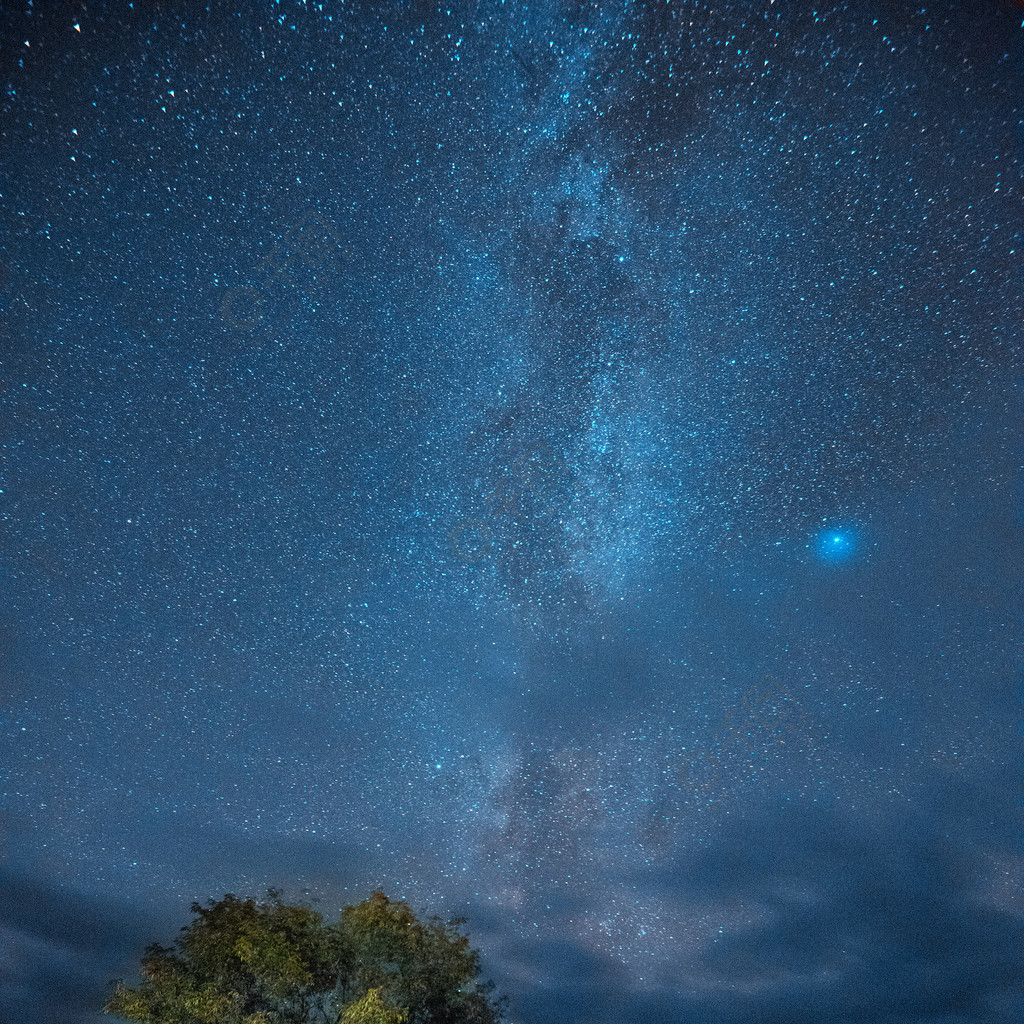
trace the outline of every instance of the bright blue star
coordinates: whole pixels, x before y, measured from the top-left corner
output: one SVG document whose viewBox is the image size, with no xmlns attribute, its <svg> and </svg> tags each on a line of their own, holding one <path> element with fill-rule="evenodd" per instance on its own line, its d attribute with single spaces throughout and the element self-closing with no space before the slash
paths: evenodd
<svg viewBox="0 0 1024 1024">
<path fill-rule="evenodd" d="M 818 534 L 816 541 L 816 549 L 820 558 L 828 562 L 835 563 L 848 561 L 856 554 L 858 547 L 856 532 L 852 528 L 846 527 L 833 527 Z"/>
</svg>

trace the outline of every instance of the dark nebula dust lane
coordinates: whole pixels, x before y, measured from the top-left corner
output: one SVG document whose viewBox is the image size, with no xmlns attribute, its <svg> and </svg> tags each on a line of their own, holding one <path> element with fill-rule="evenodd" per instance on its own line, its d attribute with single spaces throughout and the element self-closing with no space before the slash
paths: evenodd
<svg viewBox="0 0 1024 1024">
<path fill-rule="evenodd" d="M 0 9 L 0 801 L 0 1019 L 96 1024 L 108 980 L 134 977 L 146 943 L 171 940 L 193 900 L 278 889 L 329 914 L 378 888 L 426 913 L 465 917 L 487 974 L 511 999 L 511 1024 L 655 1021 L 988 1024 L 1020 1014 L 1019 652 L 1021 554 L 1022 128 L 1024 10 L 1018 2 L 503 2 L 31 3 Z"/>
</svg>

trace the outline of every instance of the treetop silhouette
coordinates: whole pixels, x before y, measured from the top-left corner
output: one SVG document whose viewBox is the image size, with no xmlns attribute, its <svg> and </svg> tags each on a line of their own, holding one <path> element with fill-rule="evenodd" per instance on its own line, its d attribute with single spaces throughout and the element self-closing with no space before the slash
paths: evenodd
<svg viewBox="0 0 1024 1024">
<path fill-rule="evenodd" d="M 158 1024 L 501 1024 L 507 999 L 493 999 L 493 982 L 479 982 L 479 956 L 459 930 L 466 918 L 444 921 L 436 915 L 421 923 L 405 902 L 393 902 L 379 890 L 360 903 L 344 907 L 336 924 L 325 923 L 322 915 L 306 904 L 285 905 L 273 888 L 263 904 L 229 894 L 205 907 L 192 903 L 194 918 L 170 947 L 151 943 L 141 961 L 141 984 L 133 988 L 118 982 L 103 1011 L 126 1020 Z"/>
</svg>

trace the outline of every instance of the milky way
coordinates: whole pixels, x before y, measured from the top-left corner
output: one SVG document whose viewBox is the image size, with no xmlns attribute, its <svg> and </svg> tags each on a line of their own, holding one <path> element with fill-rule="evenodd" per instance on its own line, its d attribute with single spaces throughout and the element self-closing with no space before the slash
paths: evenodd
<svg viewBox="0 0 1024 1024">
<path fill-rule="evenodd" d="M 1012 635 L 1019 618 L 1022 10 L 1018 4 L 567 3 L 260 3 L 245 5 L 8 5 L 4 12 L 1 493 L 2 915 L 13 972 L 0 983 L 0 1009 L 13 1019 L 92 1021 L 109 977 L 132 977 L 146 942 L 171 939 L 193 900 L 278 887 L 330 914 L 379 888 L 427 913 L 467 917 L 486 972 L 511 999 L 513 1021 L 990 1021 L 1015 1019 L 1014 950 L 1022 937 L 1012 772 L 1019 680 Z"/>
</svg>

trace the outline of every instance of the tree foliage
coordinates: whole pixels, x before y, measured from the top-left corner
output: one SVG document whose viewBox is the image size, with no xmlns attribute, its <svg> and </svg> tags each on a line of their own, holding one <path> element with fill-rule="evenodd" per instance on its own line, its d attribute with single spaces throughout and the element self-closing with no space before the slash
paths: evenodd
<svg viewBox="0 0 1024 1024">
<path fill-rule="evenodd" d="M 405 1024 L 408 1018 L 408 1011 L 393 1006 L 380 995 L 381 988 L 369 989 L 365 996 L 350 1003 L 343 1011 L 340 1018 L 341 1024 Z"/>
<path fill-rule="evenodd" d="M 377 891 L 361 903 L 344 908 L 338 921 L 330 925 L 308 905 L 285 905 L 271 889 L 268 902 L 258 903 L 229 894 L 205 908 L 194 902 L 192 923 L 183 928 L 172 946 L 149 945 L 141 964 L 142 983 L 133 988 L 118 982 L 103 1011 L 126 1020 L 154 1024 L 491 1024 L 502 1021 L 506 1000 L 492 999 L 493 983 L 479 983 L 479 957 L 458 929 L 466 919 L 419 921 L 405 902 L 393 902 Z"/>
</svg>

